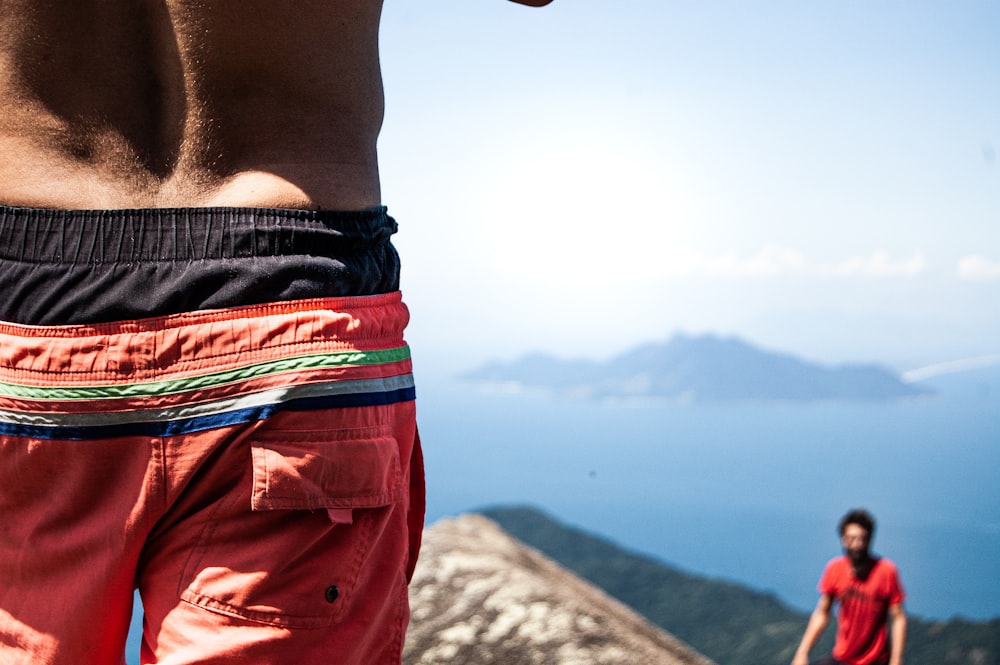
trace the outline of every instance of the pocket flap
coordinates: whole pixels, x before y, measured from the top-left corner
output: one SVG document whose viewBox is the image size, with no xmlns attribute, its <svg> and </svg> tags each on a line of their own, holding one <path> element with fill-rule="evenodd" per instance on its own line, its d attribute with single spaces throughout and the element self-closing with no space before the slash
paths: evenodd
<svg viewBox="0 0 1000 665">
<path fill-rule="evenodd" d="M 252 509 L 257 510 L 301 510 L 370 508 L 392 504 L 402 499 L 403 491 L 398 446 L 386 429 L 347 430 L 310 432 L 297 432 L 286 437 L 275 435 L 259 438 L 252 442 L 253 468 Z"/>
</svg>

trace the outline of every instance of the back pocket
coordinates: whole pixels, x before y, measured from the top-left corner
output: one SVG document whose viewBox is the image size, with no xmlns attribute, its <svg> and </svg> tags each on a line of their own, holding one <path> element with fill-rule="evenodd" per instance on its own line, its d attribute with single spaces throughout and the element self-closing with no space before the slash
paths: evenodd
<svg viewBox="0 0 1000 665">
<path fill-rule="evenodd" d="M 310 510 L 325 509 L 342 510 L 383 506 L 400 500 L 403 489 L 398 447 L 387 428 L 369 428 L 365 430 L 343 430 L 331 432 L 281 432 L 261 435 L 252 442 L 253 478 L 252 509 L 256 511 L 273 510 Z"/>
<path fill-rule="evenodd" d="M 181 583 L 182 600 L 219 613 L 273 625 L 292 627 L 321 627 L 336 622 L 350 607 L 361 569 L 370 556 L 380 522 L 404 495 L 398 445 L 386 426 L 330 430 L 280 429 L 263 428 L 250 440 L 250 483 L 245 483 L 218 502 L 216 510 L 206 524 L 186 566 Z"/>
</svg>

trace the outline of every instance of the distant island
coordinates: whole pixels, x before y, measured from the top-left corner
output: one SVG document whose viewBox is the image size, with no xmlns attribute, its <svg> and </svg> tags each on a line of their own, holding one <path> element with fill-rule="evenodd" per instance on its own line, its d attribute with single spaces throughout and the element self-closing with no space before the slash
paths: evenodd
<svg viewBox="0 0 1000 665">
<path fill-rule="evenodd" d="M 892 370 L 876 364 L 851 364 L 828 366 L 808 362 L 790 355 L 763 350 L 735 337 L 676 335 L 666 342 L 645 344 L 603 362 L 583 360 L 562 360 L 546 354 L 531 354 L 510 362 L 495 362 L 462 374 L 459 379 L 476 383 L 548 390 L 561 395 L 596 399 L 619 398 L 656 398 L 682 402 L 797 401 L 845 400 L 850 401 L 889 401 L 928 395 L 930 391 L 905 382 Z"/>
</svg>

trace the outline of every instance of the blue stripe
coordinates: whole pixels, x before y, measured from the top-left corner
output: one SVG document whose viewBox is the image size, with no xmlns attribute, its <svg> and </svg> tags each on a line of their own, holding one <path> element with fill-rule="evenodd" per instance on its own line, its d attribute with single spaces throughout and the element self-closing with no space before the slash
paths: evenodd
<svg viewBox="0 0 1000 665">
<path fill-rule="evenodd" d="M 0 422 L 0 436 L 57 440 L 96 440 L 131 436 L 154 437 L 169 437 L 264 420 L 281 411 L 311 411 L 328 409 L 390 405 L 415 400 L 415 388 L 409 387 L 385 392 L 369 393 L 338 394 L 303 398 L 211 415 L 173 421 L 129 423 L 83 427 L 67 426 L 42 426 Z"/>
</svg>

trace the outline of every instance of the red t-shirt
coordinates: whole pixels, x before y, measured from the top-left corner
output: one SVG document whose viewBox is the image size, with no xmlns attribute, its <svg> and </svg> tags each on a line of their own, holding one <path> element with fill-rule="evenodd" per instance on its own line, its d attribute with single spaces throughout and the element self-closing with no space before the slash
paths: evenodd
<svg viewBox="0 0 1000 665">
<path fill-rule="evenodd" d="M 888 607 L 903 602 L 905 593 L 900 583 L 896 566 L 886 558 L 878 559 L 866 580 L 862 581 L 855 578 L 849 557 L 841 556 L 829 562 L 818 585 L 820 593 L 830 595 L 839 604 L 837 635 L 832 655 L 836 659 L 850 665 L 868 665 L 885 662 L 889 655 L 887 628 Z"/>
</svg>

